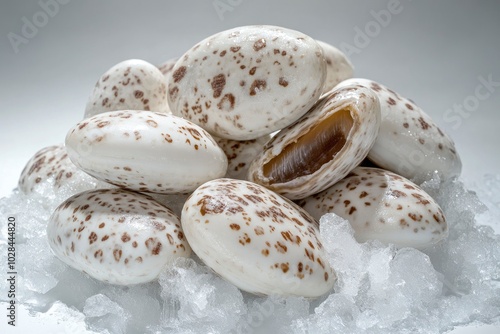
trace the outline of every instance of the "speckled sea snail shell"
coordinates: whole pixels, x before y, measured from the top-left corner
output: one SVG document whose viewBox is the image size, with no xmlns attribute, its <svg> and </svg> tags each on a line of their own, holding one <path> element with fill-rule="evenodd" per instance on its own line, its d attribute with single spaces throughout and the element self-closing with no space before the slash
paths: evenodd
<svg viewBox="0 0 500 334">
<path fill-rule="evenodd" d="M 228 159 L 228 169 L 225 177 L 236 179 L 246 180 L 248 172 L 248 169 L 251 163 L 255 158 L 263 149 L 264 146 L 271 138 L 270 134 L 265 136 L 250 140 L 242 141 L 238 141 L 227 139 L 214 137 L 217 143 L 225 153 Z"/>
<path fill-rule="evenodd" d="M 360 242 L 374 239 L 401 247 L 407 247 L 424 248 L 437 243 L 448 236 L 448 228 L 445 218 L 441 209 L 434 199 L 415 184 L 408 180 L 391 172 L 376 168 L 358 167 L 351 172 L 346 178 L 324 191 L 302 200 L 298 203 L 318 220 L 322 215 L 332 212 L 349 221 L 355 232 L 356 239 Z"/>
<path fill-rule="evenodd" d="M 50 246 L 57 257 L 70 266 L 86 273 L 96 279 L 114 284 L 125 285 L 144 283 L 155 279 L 164 267 L 178 257 L 190 257 L 191 250 L 183 234 L 179 219 L 171 210 L 161 205 L 148 196 L 120 189 L 100 189 L 80 193 L 71 197 L 58 206 L 50 218 L 47 227 L 47 235 Z"/>
<path fill-rule="evenodd" d="M 221 276 L 243 290 L 255 294 L 272 294 L 317 297 L 329 291 L 335 283 L 336 275 L 330 266 L 324 249 L 320 241 L 317 222 L 298 206 L 265 188 L 247 181 L 227 179 L 216 179 L 208 182 L 196 189 L 184 205 L 181 220 L 184 232 L 193 250 L 201 260 Z"/>
<path fill-rule="evenodd" d="M 295 123 L 279 132 L 266 146 L 263 151 L 253 162 L 249 169 L 248 180 L 262 185 L 291 199 L 297 199 L 304 198 L 327 188 L 343 178 L 365 158 L 372 146 L 378 133 L 380 118 L 379 102 L 377 97 L 370 89 L 360 86 L 352 85 L 333 91 L 325 96 L 304 116 Z"/>
<path fill-rule="evenodd" d="M 209 37 L 197 44 L 184 54 L 176 64 L 168 84 L 169 89 L 168 102 L 173 113 L 192 121 L 218 137 L 237 140 L 245 140 L 254 139 L 278 130 L 292 123 L 304 114 L 317 100 L 322 92 L 325 80 L 326 66 L 321 47 L 313 39 L 302 33 L 284 28 L 272 26 L 244 26 L 221 32 Z"/>
<path fill-rule="evenodd" d="M 373 147 L 369 153 L 368 158 L 381 167 L 413 180 L 418 183 L 425 181 L 434 171 L 438 171 L 441 178 L 446 179 L 460 175 L 462 166 L 461 160 L 456 150 L 453 140 L 439 128 L 437 124 L 420 108 L 416 104 L 383 85 L 367 79 L 353 78 L 340 83 L 336 88 L 354 84 L 359 84 L 370 88 L 378 95 L 381 106 L 381 122 L 379 134 Z"/>
<path fill-rule="evenodd" d="M 20 176 L 18 185 L 20 190 L 26 194 L 32 193 L 38 185 L 53 179 L 53 188 L 58 189 L 73 182 L 83 181 L 77 185 L 85 187 L 87 183 L 89 186 L 79 191 L 92 189 L 98 184 L 97 180 L 82 171 L 72 162 L 68 156 L 65 146 L 63 144 L 46 147 L 40 150 L 27 162 Z"/>
<path fill-rule="evenodd" d="M 324 93 L 328 92 L 334 88 L 340 82 L 350 78 L 353 76 L 353 66 L 352 64 L 344 53 L 335 47 L 327 43 L 317 40 L 317 42 L 322 48 L 326 63 L 326 76 L 325 85 L 323 91 Z"/>
<path fill-rule="evenodd" d="M 69 156 L 76 165 L 94 177 L 118 186 L 142 192 L 151 192 L 167 194 L 189 192 L 208 180 L 224 176 L 227 169 L 227 159 L 224 153 L 206 131 L 191 122 L 173 115 L 148 111 L 123 110 L 99 114 L 80 122 L 70 129 L 66 137 L 66 144 Z"/>
<path fill-rule="evenodd" d="M 84 117 L 87 118 L 103 112 L 128 109 L 137 110 L 149 110 L 166 113 L 170 112 L 168 106 L 166 86 L 164 76 L 158 68 L 151 64 L 145 61 L 137 59 L 131 59 L 116 64 L 102 75 L 96 84 L 86 106 Z"/>
<path fill-rule="evenodd" d="M 162 73 L 165 76 L 165 80 L 168 81 L 168 78 L 171 74 L 175 65 L 179 58 L 174 58 L 167 60 L 158 66 L 158 68 Z"/>
</svg>

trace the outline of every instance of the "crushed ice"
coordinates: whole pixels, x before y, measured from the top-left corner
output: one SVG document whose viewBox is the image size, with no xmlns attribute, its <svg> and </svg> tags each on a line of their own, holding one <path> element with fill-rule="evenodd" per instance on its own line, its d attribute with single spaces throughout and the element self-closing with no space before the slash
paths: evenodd
<svg viewBox="0 0 500 334">
<path fill-rule="evenodd" d="M 500 237 L 490 226 L 499 224 L 500 208 L 500 176 L 488 176 L 477 194 L 467 190 L 461 182 L 456 180 L 442 183 L 436 176 L 421 186 L 436 199 L 445 212 L 450 228 L 449 238 L 445 242 L 423 251 L 407 248 L 399 249 L 376 242 L 357 243 L 347 221 L 333 215 L 325 215 L 321 220 L 321 234 L 331 262 L 339 277 L 332 293 L 315 300 L 292 297 L 258 297 L 241 291 L 215 274 L 197 259 L 179 259 L 170 267 L 165 269 L 156 282 L 128 287 L 115 286 L 99 282 L 67 266 L 53 256 L 46 240 L 45 227 L 52 210 L 71 194 L 99 186 L 88 181 L 71 184 L 55 192 L 49 182 L 40 185 L 33 194 L 27 196 L 16 190 L 8 197 L 0 199 L 0 218 L 15 214 L 17 223 L 16 235 L 18 278 L 18 301 L 28 307 L 33 314 L 61 313 L 59 317 L 79 317 L 84 319 L 88 330 L 103 333 L 379 333 L 441 333 L 451 330 L 455 326 L 475 323 L 500 324 Z M 3 218 L 0 239 L 0 254 L 7 254 L 7 227 Z M 0 291 L 7 291 L 7 282 L 3 278 L 0 282 Z M 0 302 L 6 302 L 6 294 L 1 294 Z M 170 199 L 170 204 L 180 207 L 182 203 L 177 203 Z"/>
</svg>

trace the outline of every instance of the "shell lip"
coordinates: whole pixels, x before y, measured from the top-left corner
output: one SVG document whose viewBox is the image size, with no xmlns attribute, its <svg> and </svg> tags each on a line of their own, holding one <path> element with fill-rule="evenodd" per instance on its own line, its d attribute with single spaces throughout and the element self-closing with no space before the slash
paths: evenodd
<svg viewBox="0 0 500 334">
<path fill-rule="evenodd" d="M 348 109 L 353 120 L 353 124 L 346 137 L 346 143 L 332 158 L 311 174 L 304 175 L 282 183 L 273 183 L 269 178 L 264 175 L 262 166 L 260 167 L 250 175 L 251 179 L 256 179 L 261 184 L 271 189 L 287 190 L 287 188 L 296 189 L 298 184 L 302 184 L 306 180 L 317 174 L 321 174 L 331 164 L 335 161 L 342 158 L 351 142 L 354 134 L 360 127 L 360 121 L 358 115 L 360 112 L 358 104 L 354 97 L 350 97 L 342 102 L 340 105 L 333 105 L 329 108 L 327 99 L 322 106 L 320 103 L 317 107 L 322 109 L 316 113 L 320 116 L 313 115 L 316 122 L 310 121 L 310 124 L 299 135 L 284 142 L 279 153 L 273 154 L 272 149 L 275 141 L 286 136 L 285 132 L 281 137 L 279 133 L 266 145 L 270 153 L 260 159 L 255 160 L 252 164 L 263 166 L 270 162 L 271 160 L 280 155 L 285 148 L 290 145 L 297 142 L 306 134 L 314 128 L 317 124 L 322 122 L 336 113 L 342 110 Z"/>
</svg>

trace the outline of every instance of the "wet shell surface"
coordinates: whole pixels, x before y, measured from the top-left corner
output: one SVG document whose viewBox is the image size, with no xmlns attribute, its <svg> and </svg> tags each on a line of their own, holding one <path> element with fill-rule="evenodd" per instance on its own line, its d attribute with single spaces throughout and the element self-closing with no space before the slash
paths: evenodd
<svg viewBox="0 0 500 334">
<path fill-rule="evenodd" d="M 183 55 L 176 64 L 168 84 L 169 89 L 168 98 L 170 108 L 175 115 L 181 116 L 192 121 L 218 137 L 237 140 L 255 139 L 287 126 L 303 115 L 317 100 L 322 92 L 326 74 L 326 66 L 321 47 L 311 38 L 299 32 L 275 26 L 245 26 L 218 33 L 198 43 Z"/>
<path fill-rule="evenodd" d="M 23 193 L 28 194 L 32 193 L 38 185 L 45 184 L 48 180 L 52 180 L 54 189 L 58 189 L 65 185 L 77 182 L 81 185 L 88 181 L 88 188 L 80 190 L 88 190 L 94 188 L 97 182 L 92 182 L 96 180 L 78 168 L 69 158 L 65 148 L 63 144 L 46 147 L 40 150 L 27 162 L 20 176 L 18 184 L 19 188 Z"/>
<path fill-rule="evenodd" d="M 391 172 L 376 168 L 358 167 L 344 179 L 328 189 L 303 200 L 299 204 L 318 220 L 322 215 L 332 212 L 349 221 L 355 232 L 356 239 L 360 242 L 377 239 L 385 243 L 391 243 L 401 247 L 408 247 L 423 248 L 433 245 L 446 238 L 448 234 L 448 227 L 442 210 L 432 197 L 411 181 Z"/>
<path fill-rule="evenodd" d="M 132 111 L 128 110 L 103 113 L 82 121 L 70 129 L 66 137 L 66 144 L 69 156 L 76 165 L 94 177 L 118 186 L 142 192 L 151 192 L 168 194 L 189 192 L 208 180 L 224 176 L 227 168 L 227 159 L 224 153 L 206 131 L 191 122 L 169 114 L 146 111 Z"/>
<path fill-rule="evenodd" d="M 147 196 L 120 189 L 100 189 L 81 193 L 69 198 L 56 209 L 48 221 L 47 234 L 50 246 L 57 257 L 70 266 L 89 275 L 95 279 L 115 284 L 126 285 L 149 282 L 155 279 L 163 268 L 176 258 L 190 256 L 191 250 L 183 234 L 179 218 L 168 209 Z"/>
<path fill-rule="evenodd" d="M 333 287 L 336 277 L 328 262 L 325 252 L 319 238 L 318 224 L 304 211 L 293 203 L 258 185 L 243 180 L 219 179 L 208 182 L 197 189 L 190 197 L 184 206 L 181 219 L 185 235 L 193 250 L 201 260 L 221 276 L 243 290 L 255 294 L 273 294 L 317 297 L 327 292 Z"/>
<path fill-rule="evenodd" d="M 367 79 L 356 78 L 343 81 L 338 87 L 354 84 L 359 84 L 371 88 L 378 96 L 380 101 L 382 118 L 379 135 L 368 157 L 372 161 L 379 166 L 420 183 L 426 180 L 434 171 L 438 171 L 441 178 L 446 179 L 460 175 L 462 167 L 461 160 L 456 150 L 453 140 L 439 128 L 437 124 L 420 108 L 413 102 L 381 84 Z"/>
<path fill-rule="evenodd" d="M 327 43 L 317 40 L 317 42 L 322 48 L 324 56 L 326 63 L 326 76 L 325 85 L 323 91 L 324 93 L 328 92 L 334 88 L 338 83 L 347 79 L 352 78 L 354 69 L 352 64 L 344 53 L 335 47 Z"/>
<path fill-rule="evenodd" d="M 238 141 L 221 138 L 214 138 L 219 146 L 225 153 L 228 159 L 228 169 L 225 177 L 236 179 L 246 180 L 249 166 L 258 154 L 262 151 L 265 144 L 271 139 L 271 135 L 265 135 L 265 136 L 250 140 L 242 141 Z"/>
<path fill-rule="evenodd" d="M 117 64 L 104 73 L 97 82 L 87 104 L 84 117 L 87 118 L 103 112 L 129 109 L 136 110 L 150 110 L 158 112 L 169 112 L 168 106 L 166 85 L 164 77 L 160 70 L 155 66 L 145 61 L 137 59 L 130 59 Z"/>
<path fill-rule="evenodd" d="M 248 180 L 262 185 L 291 199 L 297 199 L 304 198 L 327 188 L 343 178 L 365 158 L 372 146 L 378 133 L 380 118 L 379 102 L 377 96 L 369 89 L 362 86 L 351 85 L 334 91 L 325 96 L 303 117 L 295 123 L 279 132 L 265 147 L 263 152 L 254 160 L 249 169 Z"/>
</svg>

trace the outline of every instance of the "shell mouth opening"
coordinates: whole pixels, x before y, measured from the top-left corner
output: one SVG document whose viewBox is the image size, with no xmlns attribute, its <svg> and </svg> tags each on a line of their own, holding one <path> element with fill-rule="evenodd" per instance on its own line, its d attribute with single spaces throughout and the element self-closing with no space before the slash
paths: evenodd
<svg viewBox="0 0 500 334">
<path fill-rule="evenodd" d="M 349 134 L 354 124 L 354 120 L 351 114 L 351 108 L 347 106 L 330 115 L 312 127 L 295 141 L 289 144 L 276 156 L 271 159 L 263 165 L 263 176 L 268 179 L 269 184 L 282 183 L 288 182 L 300 177 L 310 175 L 314 173 L 318 170 L 326 163 L 334 159 L 345 145 Z"/>
</svg>

